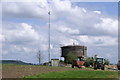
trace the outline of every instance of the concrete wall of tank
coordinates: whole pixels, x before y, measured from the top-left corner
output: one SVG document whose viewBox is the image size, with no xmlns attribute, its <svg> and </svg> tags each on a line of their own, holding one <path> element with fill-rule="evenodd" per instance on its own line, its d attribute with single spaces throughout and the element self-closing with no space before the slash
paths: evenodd
<svg viewBox="0 0 120 80">
<path fill-rule="evenodd" d="M 67 57 L 67 54 L 70 52 L 77 56 L 78 57 L 86 57 L 87 55 L 87 47 L 85 46 L 63 46 L 62 48 L 61 46 L 62 52 L 62 56 L 60 57 Z"/>
</svg>

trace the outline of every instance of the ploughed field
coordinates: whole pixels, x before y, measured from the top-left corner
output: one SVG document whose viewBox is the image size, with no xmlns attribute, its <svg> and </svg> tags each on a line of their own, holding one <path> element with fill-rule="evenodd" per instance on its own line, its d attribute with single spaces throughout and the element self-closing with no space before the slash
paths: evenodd
<svg viewBox="0 0 120 80">
<path fill-rule="evenodd" d="M 52 72 L 61 71 L 76 70 L 81 70 L 77 68 L 76 69 L 70 68 L 61 67 L 57 67 L 43 66 L 28 65 L 14 65 L 10 64 L 12 65 L 8 64 L 4 64 L 3 66 L 2 64 L 2 78 L 21 78 L 25 76 L 34 75 L 44 73 Z"/>
<path fill-rule="evenodd" d="M 118 72 L 114 71 L 104 71 L 100 70 L 86 69 L 71 68 L 63 67 L 55 67 L 43 66 L 27 65 L 2 65 L 2 77 L 5 78 L 24 78 L 22 77 L 29 78 L 117 78 L 118 76 Z"/>
</svg>

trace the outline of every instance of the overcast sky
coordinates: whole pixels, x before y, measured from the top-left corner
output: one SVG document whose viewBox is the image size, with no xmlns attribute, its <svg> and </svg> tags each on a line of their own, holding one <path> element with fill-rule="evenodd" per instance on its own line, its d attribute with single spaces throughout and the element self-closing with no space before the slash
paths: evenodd
<svg viewBox="0 0 120 80">
<path fill-rule="evenodd" d="M 40 62 L 44 62 L 48 61 L 48 21 L 49 15 L 48 17 L 49 6 L 50 4 L 51 18 L 51 46 L 50 44 L 51 50 L 51 58 L 58 59 L 60 59 L 61 54 L 60 47 L 66 45 L 71 45 L 74 43 L 73 42 L 78 45 L 84 45 L 88 47 L 87 55 L 91 57 L 92 56 L 96 54 L 98 54 L 99 57 L 103 57 L 109 59 L 111 63 L 117 63 L 118 57 L 118 36 L 118 19 L 117 21 L 118 15 L 118 3 L 116 2 L 96 2 L 98 3 L 92 2 L 74 2 L 66 1 L 54 0 L 48 4 L 47 0 L 41 0 L 41 2 L 10 2 L 6 2 L 2 3 L 2 32 L 0 32 L 0 40 L 3 44 L 2 49 L 2 59 L 6 59 L 9 60 L 13 59 L 16 60 L 20 60 L 26 62 L 34 63 L 38 63 L 38 59 L 36 57 L 37 52 L 40 50 L 41 52 L 42 61 Z"/>
</svg>

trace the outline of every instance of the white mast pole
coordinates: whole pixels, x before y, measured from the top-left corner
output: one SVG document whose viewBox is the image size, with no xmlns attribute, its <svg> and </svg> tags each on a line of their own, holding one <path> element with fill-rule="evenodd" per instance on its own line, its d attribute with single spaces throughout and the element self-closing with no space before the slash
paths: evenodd
<svg viewBox="0 0 120 80">
<path fill-rule="evenodd" d="M 49 13 L 48 11 L 49 17 L 49 31 L 48 35 L 49 39 L 49 51 L 48 49 L 49 57 L 49 61 L 51 61 L 50 56 L 50 3 L 49 5 Z"/>
</svg>

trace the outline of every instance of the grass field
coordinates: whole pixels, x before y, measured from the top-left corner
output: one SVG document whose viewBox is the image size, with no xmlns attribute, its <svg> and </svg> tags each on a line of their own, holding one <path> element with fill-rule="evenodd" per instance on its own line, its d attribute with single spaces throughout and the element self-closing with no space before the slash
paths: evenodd
<svg viewBox="0 0 120 80">
<path fill-rule="evenodd" d="M 118 72 L 112 71 L 103 71 L 99 70 L 95 71 L 79 70 L 75 71 L 66 71 L 52 72 L 40 74 L 31 76 L 27 76 L 24 78 L 118 78 Z"/>
</svg>

